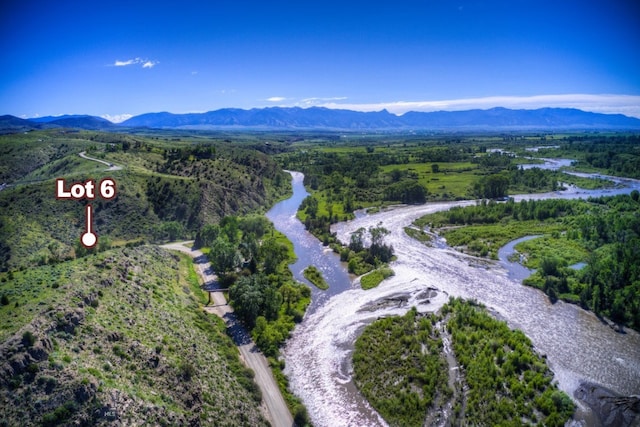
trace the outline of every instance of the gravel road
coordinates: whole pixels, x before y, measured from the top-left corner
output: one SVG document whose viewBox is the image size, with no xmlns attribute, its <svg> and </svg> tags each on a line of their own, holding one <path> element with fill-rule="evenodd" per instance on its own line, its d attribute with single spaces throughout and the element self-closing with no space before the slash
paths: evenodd
<svg viewBox="0 0 640 427">
<path fill-rule="evenodd" d="M 274 427 L 293 427 L 293 419 L 271 371 L 266 358 L 259 350 L 242 324 L 238 321 L 231 306 L 227 304 L 225 297 L 221 292 L 212 292 L 212 305 L 204 307 L 205 311 L 217 315 L 223 319 L 239 349 L 241 358 L 247 367 L 253 370 L 255 374 L 254 379 L 262 393 L 265 416 Z M 162 246 L 163 248 L 183 252 L 193 257 L 198 271 L 204 281 L 205 289 L 215 289 L 218 283 L 217 279 L 206 256 L 200 251 L 185 246 L 190 245 L 194 242 L 178 242 Z"/>
<path fill-rule="evenodd" d="M 93 161 L 98 162 L 104 164 L 109 167 L 105 170 L 107 171 L 113 171 L 120 170 L 123 168 L 122 167 L 114 165 L 106 161 L 87 156 L 85 151 L 79 153 L 79 156 L 84 159 Z"/>
</svg>

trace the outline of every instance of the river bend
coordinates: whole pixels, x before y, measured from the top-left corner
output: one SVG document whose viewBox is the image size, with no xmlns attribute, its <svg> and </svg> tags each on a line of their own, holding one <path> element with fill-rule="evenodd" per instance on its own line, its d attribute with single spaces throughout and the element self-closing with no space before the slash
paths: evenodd
<svg viewBox="0 0 640 427">
<path fill-rule="evenodd" d="M 640 335 L 633 331 L 617 333 L 591 313 L 585 311 L 574 305 L 558 302 L 552 305 L 543 293 L 508 277 L 506 270 L 498 264 L 487 265 L 448 248 L 428 247 L 407 236 L 402 229 L 424 214 L 474 203 L 470 202 L 451 202 L 399 207 L 336 224 L 333 228 L 341 241 L 348 242 L 351 233 L 361 227 L 366 228 L 380 224 L 392 232 L 384 241 L 394 247 L 398 259 L 391 266 L 396 274 L 376 288 L 365 291 L 352 281 L 336 255 L 322 247 L 319 241 L 309 234 L 295 217 L 296 208 L 307 194 L 302 185 L 303 174 L 293 172 L 294 196 L 274 207 L 267 215 L 292 241 L 299 259 L 292 269 L 296 278 L 303 281 L 301 271 L 310 263 L 321 269 L 331 288 L 325 293 L 314 289 L 312 305 L 302 323 L 298 325 L 283 350 L 286 365 L 285 372 L 289 378 L 291 390 L 303 400 L 315 426 L 385 425 L 384 421 L 355 388 L 352 381 L 351 355 L 354 341 L 364 326 L 381 316 L 402 315 L 413 305 L 421 311 L 436 311 L 452 296 L 475 299 L 487 306 L 512 327 L 521 329 L 532 341 L 537 350 L 548 357 L 548 362 L 561 389 L 572 395 L 584 380 L 602 385 L 622 394 L 638 394 L 640 390 Z M 567 191 L 514 197 L 517 199 L 573 198 L 624 193 L 640 188 L 640 182 L 632 180 L 620 180 L 626 187 L 603 191 L 587 191 L 574 188 Z"/>
</svg>

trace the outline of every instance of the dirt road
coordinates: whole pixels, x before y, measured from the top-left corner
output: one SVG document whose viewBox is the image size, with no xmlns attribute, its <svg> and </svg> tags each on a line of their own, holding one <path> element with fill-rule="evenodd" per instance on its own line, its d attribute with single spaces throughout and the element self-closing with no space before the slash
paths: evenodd
<svg viewBox="0 0 640 427">
<path fill-rule="evenodd" d="M 238 347 L 242 359 L 246 366 L 253 370 L 255 374 L 254 379 L 262 393 L 265 416 L 274 427 L 293 427 L 293 419 L 269 367 L 267 360 L 253 342 L 250 336 L 244 327 L 237 319 L 231 306 L 228 305 L 224 296 L 221 292 L 211 292 L 213 304 L 205 307 L 205 311 L 217 315 L 223 319 L 229 329 L 231 335 Z M 194 242 L 178 242 L 162 246 L 167 249 L 179 251 L 188 254 L 194 258 L 196 268 L 203 279 L 206 289 L 216 289 L 217 279 L 206 256 L 198 250 L 191 249 L 184 244 L 190 245 Z"/>
<path fill-rule="evenodd" d="M 90 157 L 86 155 L 86 151 L 85 153 L 84 151 L 79 153 L 79 156 L 84 159 L 93 161 L 98 162 L 104 164 L 109 167 L 108 168 L 104 170 L 108 171 L 113 171 L 120 170 L 123 168 L 122 167 L 114 165 L 106 161 Z"/>
</svg>

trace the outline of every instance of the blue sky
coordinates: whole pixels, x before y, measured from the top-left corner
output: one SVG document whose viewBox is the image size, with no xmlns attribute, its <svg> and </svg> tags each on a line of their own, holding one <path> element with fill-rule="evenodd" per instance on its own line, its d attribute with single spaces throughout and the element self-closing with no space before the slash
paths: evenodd
<svg viewBox="0 0 640 427">
<path fill-rule="evenodd" d="M 566 106 L 604 112 L 619 112 L 640 117 L 640 2 L 633 0 L 509 0 L 333 1 L 311 2 L 299 1 L 113 1 L 109 2 L 5 0 L 0 7 L 0 113 L 28 117 L 65 114 L 90 114 L 115 119 L 148 112 L 167 111 L 178 113 L 214 110 L 227 107 L 306 106 L 318 105 L 367 111 L 385 108 L 392 112 L 446 110 L 489 107 L 534 108 L 541 106 Z"/>
</svg>

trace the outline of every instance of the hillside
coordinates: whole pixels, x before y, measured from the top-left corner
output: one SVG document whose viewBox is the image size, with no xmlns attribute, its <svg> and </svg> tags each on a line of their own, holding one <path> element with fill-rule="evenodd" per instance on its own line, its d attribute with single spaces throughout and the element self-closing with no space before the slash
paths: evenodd
<svg viewBox="0 0 640 427">
<path fill-rule="evenodd" d="M 88 149 L 92 144 L 90 140 L 77 138 L 70 134 L 62 133 L 58 130 L 47 130 L 34 132 L 9 134 L 0 136 L 0 183 L 11 183 L 22 180 L 39 179 L 46 178 L 42 176 L 28 176 L 33 172 L 45 167 L 50 168 L 46 177 L 53 178 L 60 170 L 56 170 L 54 163 L 58 162 L 70 155 Z M 92 169 L 96 165 L 90 165 Z"/>
<path fill-rule="evenodd" d="M 362 112 L 315 107 L 303 109 L 298 107 L 288 108 L 274 107 L 270 108 L 245 110 L 239 109 L 223 109 L 203 113 L 173 114 L 168 112 L 143 114 L 126 120 L 120 126 L 135 127 L 200 129 L 215 128 L 303 129 L 370 130 L 454 130 L 575 129 L 640 129 L 640 119 L 617 114 L 601 114 L 587 112 L 575 109 L 555 108 L 544 108 L 533 110 L 517 110 L 502 108 L 483 110 L 420 112 L 409 112 L 399 117 L 384 110 L 377 112 Z"/>
<path fill-rule="evenodd" d="M 116 127 L 116 125 L 106 119 L 99 117 L 87 115 L 65 115 L 61 116 L 49 116 L 31 119 L 29 121 L 37 123 L 44 123 L 55 126 L 70 128 L 88 129 L 97 130 L 107 129 Z"/>
<path fill-rule="evenodd" d="M 257 151 L 211 142 L 197 146 L 181 141 L 172 141 L 171 145 L 154 140 L 109 133 L 89 133 L 59 134 L 57 130 L 4 136 L 0 137 L 0 180 L 16 185 L 0 191 L 0 271 L 67 260 L 75 257 L 82 249 L 77 242 L 84 226 L 84 208 L 88 201 L 59 200 L 55 199 L 55 179 L 64 177 L 68 182 L 83 182 L 88 179 L 99 180 L 108 176 L 116 181 L 118 192 L 115 199 L 107 201 L 98 198 L 91 203 L 94 209 L 94 228 L 99 237 L 99 249 L 135 242 L 157 242 L 182 238 L 191 238 L 202 225 L 217 222 L 221 217 L 263 210 L 286 192 L 289 185 L 285 175 L 269 157 Z M 85 150 L 94 156 L 121 166 L 122 170 L 106 171 L 103 164 L 79 158 L 78 153 Z"/>
<path fill-rule="evenodd" d="M 156 247 L 145 246 L 132 249 L 119 249 L 56 265 L 31 268 L 24 272 L 0 273 L 0 343 L 0 425 L 112 425 L 115 421 L 122 425 L 266 425 L 258 409 L 260 397 L 250 373 L 240 364 L 237 350 L 225 332 L 224 324 L 217 317 L 204 314 L 200 307 L 206 300 L 200 290 L 191 261 Z"/>
<path fill-rule="evenodd" d="M 23 132 L 39 129 L 46 127 L 46 125 L 36 123 L 10 115 L 4 115 L 0 117 L 0 134 Z"/>
<path fill-rule="evenodd" d="M 200 425 L 267 425 L 260 408 L 261 397 L 250 370 L 244 368 L 221 320 L 202 311 L 203 297 L 191 260 L 146 244 L 194 236 L 206 224 L 216 224 L 222 216 L 262 211 L 289 191 L 287 176 L 271 158 L 247 145 L 206 137 L 151 137 L 79 130 L 50 129 L 0 136 L 0 176 L 5 186 L 0 187 L 0 402 L 0 425 Z M 117 196 L 110 200 L 57 200 L 55 179 L 62 178 L 68 185 L 111 177 L 117 184 Z M 79 244 L 88 202 L 93 206 L 93 229 L 99 237 L 97 249 L 88 250 Z M 103 163 L 79 157 L 81 151 Z"/>
</svg>

